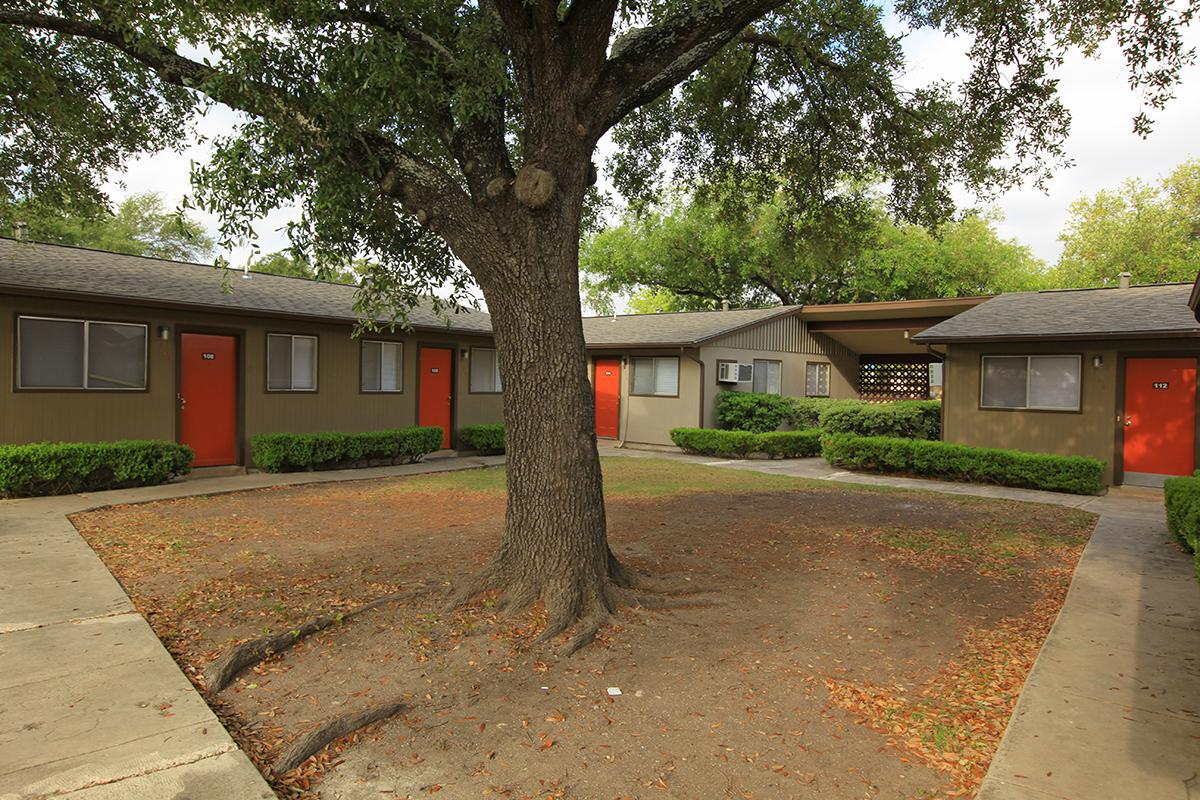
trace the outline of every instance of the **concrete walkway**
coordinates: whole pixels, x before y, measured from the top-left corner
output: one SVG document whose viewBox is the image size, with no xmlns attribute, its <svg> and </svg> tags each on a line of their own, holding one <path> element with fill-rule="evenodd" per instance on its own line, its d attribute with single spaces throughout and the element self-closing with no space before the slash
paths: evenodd
<svg viewBox="0 0 1200 800">
<path fill-rule="evenodd" d="M 250 474 L 179 482 L 156 487 L 47 498 L 0 501 L 0 800 L 50 797 L 77 800 L 255 800 L 275 796 L 246 755 L 241 752 L 97 556 L 68 521 L 65 515 L 101 506 L 282 485 L 364 479 L 475 468 L 504 462 L 502 457 L 439 459 L 416 465 L 287 475 Z"/>
<path fill-rule="evenodd" d="M 827 481 L 888 486 L 1071 506 L 1099 514 L 1101 518 L 1078 564 L 1066 601 L 1026 682 L 1003 739 L 977 800 L 1200 800 L 1200 589 L 1193 572 L 1193 560 L 1173 546 L 1166 528 L 1161 491 L 1117 488 L 1101 498 L 839 471 L 820 459 L 777 460 L 725 460 L 672 453 L 606 449 L 604 454 L 644 458 L 662 458 Z"/>
</svg>

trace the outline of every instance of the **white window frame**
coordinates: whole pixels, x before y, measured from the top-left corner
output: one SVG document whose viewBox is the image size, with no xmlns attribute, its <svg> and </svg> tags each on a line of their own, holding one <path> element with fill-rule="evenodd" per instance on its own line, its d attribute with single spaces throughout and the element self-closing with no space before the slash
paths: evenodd
<svg viewBox="0 0 1200 800">
<path fill-rule="evenodd" d="M 832 371 L 830 362 L 818 361 L 805 361 L 804 383 L 804 397 L 827 398 L 831 397 L 831 388 Z M 808 380 L 809 368 L 814 366 L 819 369 L 824 368 L 825 372 L 825 378 L 826 390 L 824 394 L 811 394 L 809 391 L 809 384 Z"/>
<path fill-rule="evenodd" d="M 989 410 L 1018 411 L 1028 410 L 1072 413 L 1081 411 L 1082 397 L 1082 383 L 1083 375 L 1081 354 L 1061 353 L 1031 354 L 1004 354 L 994 353 L 981 356 L 979 375 L 979 408 Z M 1031 361 L 1036 358 L 1073 358 L 1077 365 L 1078 389 L 1075 407 L 1055 406 L 1029 406 L 1030 388 L 1030 381 L 1033 373 Z M 991 358 L 1003 359 L 1026 358 L 1025 406 L 1005 406 L 985 405 L 984 400 L 984 388 L 986 377 L 986 361 Z"/>
<path fill-rule="evenodd" d="M 145 323 L 136 323 L 114 320 L 68 318 L 32 315 L 18 315 L 17 320 L 16 340 L 17 346 L 14 368 L 17 376 L 16 389 L 26 391 L 48 392 L 61 391 L 66 392 L 85 391 L 108 392 L 143 392 L 148 391 L 149 324 Z M 21 372 L 21 356 L 22 350 L 20 321 L 25 319 L 58 322 L 81 323 L 83 328 L 82 369 L 81 386 L 25 386 Z M 90 327 L 92 323 L 143 328 L 143 369 L 141 387 L 120 387 L 88 386 L 89 376 Z"/>
<path fill-rule="evenodd" d="M 266 391 L 272 393 L 287 393 L 291 392 L 304 393 L 317 393 L 319 385 L 319 337 L 315 335 L 269 332 L 267 336 L 266 345 Z M 291 388 L 272 388 L 270 384 L 270 337 L 283 337 L 289 339 L 290 380 Z M 309 388 L 295 388 L 294 345 L 296 339 L 310 339 L 314 341 L 312 370 L 313 376 L 313 386 Z"/>
<path fill-rule="evenodd" d="M 372 339 L 361 339 L 360 344 L 360 392 L 371 394 L 402 394 L 404 390 L 404 372 L 406 354 L 403 341 Z M 367 344 L 377 344 L 381 345 L 379 350 L 378 365 L 381 388 L 375 389 L 363 388 L 362 361 L 363 346 Z M 382 388 L 383 345 L 392 345 L 400 349 L 400 370 L 397 376 L 397 389 L 386 389 Z"/>
<path fill-rule="evenodd" d="M 779 359 L 752 359 L 753 375 L 751 382 L 752 390 L 753 386 L 759 375 L 759 364 L 769 365 L 774 364 L 778 365 L 779 371 L 779 391 L 772 393 L 768 387 L 763 390 L 763 393 L 773 394 L 783 396 L 782 385 L 783 360 Z M 763 374 L 767 376 L 763 382 L 769 381 L 769 367 L 764 367 Z"/>
<path fill-rule="evenodd" d="M 474 346 L 469 347 L 468 382 L 468 394 L 503 394 L 503 386 L 500 374 L 498 351 L 496 347 Z M 494 389 L 475 389 L 473 365 L 476 351 L 489 351 L 493 353 L 493 383 Z"/>
<path fill-rule="evenodd" d="M 681 365 L 679 356 L 632 356 L 630 360 L 629 393 L 630 397 L 647 397 L 676 398 L 680 396 Z M 652 362 L 655 376 L 654 382 L 657 387 L 657 379 L 658 361 L 675 361 L 676 382 L 675 380 L 676 390 L 674 394 L 668 394 L 655 392 L 647 393 L 638 393 L 633 390 L 636 379 L 636 360 L 648 360 Z"/>
</svg>

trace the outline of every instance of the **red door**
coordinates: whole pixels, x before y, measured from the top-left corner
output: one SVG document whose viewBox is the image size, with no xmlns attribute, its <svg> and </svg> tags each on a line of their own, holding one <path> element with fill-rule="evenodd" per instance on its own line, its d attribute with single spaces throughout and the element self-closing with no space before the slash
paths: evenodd
<svg viewBox="0 0 1200 800">
<path fill-rule="evenodd" d="M 237 463 L 237 339 L 232 336 L 184 333 L 180 337 L 179 398 L 179 440 L 195 450 L 194 466 L 230 465 Z"/>
<path fill-rule="evenodd" d="M 1125 385 L 1124 452 L 1123 464 L 1127 482 L 1139 482 L 1140 475 L 1190 475 L 1195 468 L 1196 402 L 1197 361 L 1193 358 L 1130 358 L 1126 360 Z"/>
<path fill-rule="evenodd" d="M 441 348 L 419 348 L 419 393 L 418 424 L 424 426 L 437 426 L 443 429 L 443 448 L 449 448 L 451 444 L 450 434 L 452 422 L 453 394 L 452 369 L 453 365 L 453 350 Z"/>
<path fill-rule="evenodd" d="M 595 364 L 595 427 L 597 436 L 605 438 L 619 438 L 620 370 L 620 359 L 596 359 Z"/>
</svg>

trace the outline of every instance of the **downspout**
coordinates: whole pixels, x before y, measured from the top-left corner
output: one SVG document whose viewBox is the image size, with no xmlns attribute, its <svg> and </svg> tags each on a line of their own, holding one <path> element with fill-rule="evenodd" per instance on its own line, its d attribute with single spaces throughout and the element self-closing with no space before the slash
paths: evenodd
<svg viewBox="0 0 1200 800">
<path fill-rule="evenodd" d="M 699 365 L 699 396 L 698 419 L 697 428 L 704 428 L 705 394 L 705 365 L 702 360 L 687 353 L 681 345 L 680 350 L 681 357 L 685 357 Z"/>
<path fill-rule="evenodd" d="M 630 377 L 629 372 L 630 370 L 627 357 L 623 354 L 620 358 L 619 413 L 619 425 L 618 436 L 615 447 L 622 449 L 625 445 L 627 430 L 628 409 L 630 394 L 626 389 Z"/>
</svg>

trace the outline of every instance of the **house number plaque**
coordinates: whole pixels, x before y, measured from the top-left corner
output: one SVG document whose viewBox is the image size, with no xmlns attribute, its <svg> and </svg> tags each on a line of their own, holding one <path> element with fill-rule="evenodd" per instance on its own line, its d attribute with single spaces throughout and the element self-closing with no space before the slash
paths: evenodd
<svg viewBox="0 0 1200 800">
<path fill-rule="evenodd" d="M 1152 388 L 1158 390 L 1166 390 L 1170 387 L 1168 382 L 1152 382 Z"/>
<path fill-rule="evenodd" d="M 201 359 L 209 361 L 215 360 L 215 353 L 209 352 L 204 352 Z"/>
</svg>

